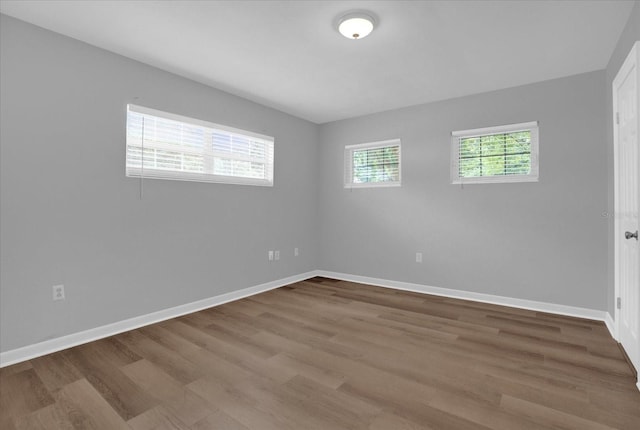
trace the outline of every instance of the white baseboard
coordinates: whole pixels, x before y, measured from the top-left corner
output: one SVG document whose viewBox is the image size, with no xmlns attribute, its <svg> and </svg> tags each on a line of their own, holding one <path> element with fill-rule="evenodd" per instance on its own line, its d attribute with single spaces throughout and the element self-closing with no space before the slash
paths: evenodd
<svg viewBox="0 0 640 430">
<path fill-rule="evenodd" d="M 212 297 L 125 320 L 79 332 L 4 352 L 0 353 L 0 367 L 4 367 L 34 358 L 93 341 L 138 328 L 233 301 L 277 288 L 317 276 L 317 271 L 312 271 L 300 274 Z"/>
<path fill-rule="evenodd" d="M 615 340 L 615 324 L 609 313 L 605 311 L 492 295 L 430 286 L 341 273 L 321 270 L 315 270 L 209 298 L 117 322 L 0 353 L 0 367 L 4 367 L 34 358 L 93 341 L 162 321 L 198 311 L 257 294 L 317 276 L 402 290 L 507 306 L 582 318 L 604 321 Z"/>
<path fill-rule="evenodd" d="M 615 322 L 610 313 L 606 312 L 606 316 L 604 321 L 613 339 L 617 342 L 619 342 L 617 328 L 617 324 L 616 326 Z M 638 374 L 637 377 L 637 381 L 636 386 L 639 391 L 640 391 L 640 374 Z M 624 345 L 620 344 L 621 348 L 625 349 L 624 348 Z"/>
<path fill-rule="evenodd" d="M 614 340 L 618 341 L 617 328 L 617 327 L 614 320 L 609 312 L 606 312 L 605 320 L 604 321 L 610 333 Z"/>
<path fill-rule="evenodd" d="M 318 276 L 383 287 L 466 300 L 500 305 L 536 311 L 595 320 L 604 321 L 610 331 L 614 324 L 609 313 L 604 311 L 522 299 L 458 290 L 390 280 L 320 270 L 316 272 Z M 608 321 L 611 320 L 611 328 Z"/>
</svg>

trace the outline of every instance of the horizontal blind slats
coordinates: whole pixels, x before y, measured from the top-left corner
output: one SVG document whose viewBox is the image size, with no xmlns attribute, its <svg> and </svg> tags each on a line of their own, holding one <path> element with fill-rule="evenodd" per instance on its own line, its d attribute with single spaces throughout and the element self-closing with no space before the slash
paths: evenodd
<svg viewBox="0 0 640 430">
<path fill-rule="evenodd" d="M 345 185 L 372 184 L 400 184 L 400 145 L 398 140 L 387 142 L 357 145 L 345 148 Z"/>
<path fill-rule="evenodd" d="M 511 132 L 459 137 L 458 142 L 458 176 L 462 178 L 484 177 L 491 176 L 524 175 L 530 174 L 531 168 L 531 130 L 519 130 Z"/>
<path fill-rule="evenodd" d="M 191 124 L 128 109 L 127 132 L 126 171 L 128 176 L 141 176 L 165 179 L 179 179 L 212 182 L 245 183 L 259 185 L 273 185 L 274 144 L 273 139 L 262 138 L 252 134 L 243 135 L 236 131 L 231 132 L 203 126 L 201 121 L 193 120 L 199 124 Z"/>
</svg>

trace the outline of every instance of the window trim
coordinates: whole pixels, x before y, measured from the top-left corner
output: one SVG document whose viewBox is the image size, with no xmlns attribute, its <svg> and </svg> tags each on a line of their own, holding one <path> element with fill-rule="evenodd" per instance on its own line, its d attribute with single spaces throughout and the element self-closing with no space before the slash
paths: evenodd
<svg viewBox="0 0 640 430">
<path fill-rule="evenodd" d="M 402 160 L 401 139 L 398 138 L 386 140 L 350 145 L 346 145 L 344 151 L 344 188 L 348 189 L 357 188 L 369 188 L 392 187 L 400 187 L 402 184 Z M 374 149 L 394 146 L 398 146 L 398 181 L 354 183 L 353 182 L 353 151 L 361 149 Z"/>
<path fill-rule="evenodd" d="M 495 183 L 537 182 L 539 182 L 539 122 L 535 121 L 529 122 L 512 124 L 457 131 L 451 132 L 451 159 L 450 178 L 452 184 L 472 184 Z M 517 131 L 530 131 L 531 135 L 531 169 L 529 174 L 523 175 L 503 175 L 472 177 L 459 177 L 459 162 L 460 140 L 462 138 L 484 136 L 512 132 Z"/>
<path fill-rule="evenodd" d="M 171 180 L 212 183 L 274 187 L 275 168 L 275 138 L 270 136 L 198 119 L 142 106 L 133 104 L 127 104 L 126 109 L 127 116 L 126 120 L 127 124 L 125 131 L 125 148 L 129 148 L 128 116 L 130 111 L 140 114 L 154 116 L 160 118 L 223 132 L 261 140 L 271 146 L 270 163 L 266 163 L 267 173 L 267 179 L 249 178 L 245 177 L 183 171 L 178 171 L 158 169 L 138 168 L 127 166 L 128 157 L 125 153 L 125 176 L 133 178 Z"/>
</svg>

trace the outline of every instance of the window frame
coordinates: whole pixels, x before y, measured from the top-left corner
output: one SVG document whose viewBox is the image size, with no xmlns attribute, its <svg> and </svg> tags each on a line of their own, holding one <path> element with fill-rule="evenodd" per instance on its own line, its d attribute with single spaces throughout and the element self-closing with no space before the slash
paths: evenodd
<svg viewBox="0 0 640 430">
<path fill-rule="evenodd" d="M 274 187 L 275 155 L 275 141 L 274 137 L 198 119 L 146 107 L 133 104 L 127 104 L 126 113 L 125 146 L 125 175 L 132 178 L 155 179 L 228 184 Z M 134 112 L 138 114 L 152 116 L 162 119 L 179 122 L 187 125 L 204 128 L 206 133 L 220 132 L 262 141 L 265 145 L 265 167 L 266 171 L 265 178 L 251 178 L 239 176 L 223 175 L 206 172 L 194 172 L 166 169 L 146 168 L 142 163 L 140 167 L 129 166 L 128 150 L 130 146 L 129 125 L 129 112 Z M 203 150 L 201 154 L 215 158 L 215 150 Z M 230 159 L 239 159 L 238 154 L 234 154 Z M 145 145 L 137 145 L 130 145 L 141 148 Z"/>
<path fill-rule="evenodd" d="M 539 125 L 538 121 L 529 122 L 512 124 L 457 131 L 451 132 L 451 159 L 450 178 L 452 184 L 472 184 L 495 183 L 539 182 Z M 530 170 L 529 174 L 507 175 L 482 176 L 476 177 L 460 177 L 459 166 L 460 139 L 474 137 L 481 137 L 519 131 L 529 131 L 531 135 Z"/>
<path fill-rule="evenodd" d="M 402 183 L 402 159 L 401 138 L 392 139 L 351 145 L 346 145 L 344 149 L 344 188 L 348 189 L 359 188 L 401 187 Z M 390 147 L 398 146 L 398 181 L 373 182 L 353 183 L 353 153 L 358 150 L 367 149 L 374 149 Z"/>
</svg>

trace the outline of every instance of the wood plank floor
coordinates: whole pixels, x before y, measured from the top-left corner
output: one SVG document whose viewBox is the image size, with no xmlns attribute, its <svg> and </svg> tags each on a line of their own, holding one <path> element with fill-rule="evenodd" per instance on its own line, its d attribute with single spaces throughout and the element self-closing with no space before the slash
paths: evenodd
<svg viewBox="0 0 640 430">
<path fill-rule="evenodd" d="M 0 428 L 8 430 L 27 429 L 127 429 L 132 430 L 191 429 L 195 430 L 376 429 L 394 430 L 413 429 L 640 429 L 640 395 L 624 358 L 603 323 L 320 278 L 314 279 L 0 369 Z"/>
</svg>

